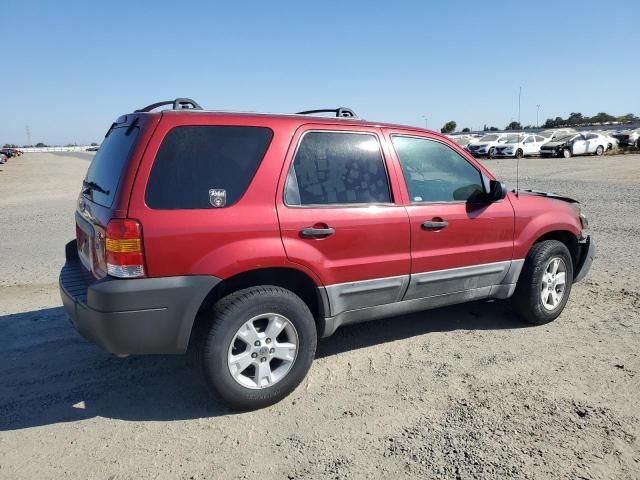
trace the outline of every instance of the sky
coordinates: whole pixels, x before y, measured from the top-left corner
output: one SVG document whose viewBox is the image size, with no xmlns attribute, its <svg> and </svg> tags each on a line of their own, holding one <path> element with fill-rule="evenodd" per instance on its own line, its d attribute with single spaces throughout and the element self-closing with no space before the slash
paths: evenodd
<svg viewBox="0 0 640 480">
<path fill-rule="evenodd" d="M 366 119 L 440 129 L 449 119 L 457 122 L 458 128 L 480 129 L 486 124 L 502 128 L 518 117 L 518 91 L 521 86 L 521 124 L 535 124 L 538 104 L 540 124 L 548 117 L 566 116 L 571 112 L 640 115 L 640 31 L 637 1 L 486 1 L 482 2 L 428 1 L 248 1 L 64 1 L 1 0 L 0 57 L 4 67 L 0 75 L 0 143 L 26 144 L 28 125 L 32 143 L 62 144 L 100 142 L 111 122 L 120 115 L 157 101 L 190 96 L 207 109 L 270 112 L 294 112 L 306 109 L 347 106 Z"/>
</svg>

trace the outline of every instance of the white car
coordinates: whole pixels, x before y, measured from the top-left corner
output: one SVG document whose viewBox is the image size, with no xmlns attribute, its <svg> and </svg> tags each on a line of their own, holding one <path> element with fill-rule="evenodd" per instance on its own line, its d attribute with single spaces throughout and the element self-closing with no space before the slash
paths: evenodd
<svg viewBox="0 0 640 480">
<path fill-rule="evenodd" d="M 562 128 L 560 129 L 550 129 L 539 132 L 539 136 L 540 135 L 544 137 L 549 141 L 553 141 L 557 138 L 563 137 L 567 135 L 577 133 L 576 129 L 568 128 Z"/>
<path fill-rule="evenodd" d="M 607 143 L 607 150 L 617 150 L 619 147 L 619 142 L 618 138 L 614 137 L 613 134 L 617 132 L 609 130 L 608 130 L 602 130 L 594 132 L 601 135 L 606 139 Z"/>
<path fill-rule="evenodd" d="M 521 133 L 493 133 L 491 134 L 487 134 L 480 138 L 469 143 L 466 148 L 473 156 L 486 156 L 492 159 L 496 147 L 505 143 L 514 138 L 518 138 Z"/>
<path fill-rule="evenodd" d="M 541 146 L 550 140 L 538 134 L 523 134 L 523 135 L 509 140 L 503 145 L 496 146 L 493 156 L 498 157 L 512 157 L 521 158 L 525 156 L 539 155 L 540 153 Z"/>
<path fill-rule="evenodd" d="M 608 142 L 604 136 L 594 132 L 589 132 L 585 133 L 575 133 L 560 137 L 544 144 L 540 150 L 541 157 L 549 157 L 551 156 L 569 158 L 574 155 L 579 155 L 592 154 L 601 155 L 607 150 Z"/>
</svg>

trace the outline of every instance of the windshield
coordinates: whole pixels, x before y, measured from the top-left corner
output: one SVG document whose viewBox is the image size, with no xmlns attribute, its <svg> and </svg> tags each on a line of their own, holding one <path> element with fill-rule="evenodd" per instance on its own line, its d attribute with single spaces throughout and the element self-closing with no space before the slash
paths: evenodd
<svg viewBox="0 0 640 480">
<path fill-rule="evenodd" d="M 486 135 L 481 138 L 478 142 L 487 142 L 496 141 L 499 137 L 500 136 L 493 134 L 489 134 L 491 135 Z"/>
<path fill-rule="evenodd" d="M 555 138 L 553 141 L 556 142 L 561 142 L 566 141 L 574 137 L 576 135 L 572 134 L 568 134 L 564 133 L 566 134 L 560 134 L 560 136 Z"/>
<path fill-rule="evenodd" d="M 100 148 L 93 159 L 85 177 L 85 187 L 89 184 L 97 185 L 97 187 L 88 189 L 88 194 L 92 201 L 106 207 L 111 207 L 123 171 L 139 132 L 138 127 L 131 129 L 127 126 L 112 129 L 102 143 Z"/>
</svg>

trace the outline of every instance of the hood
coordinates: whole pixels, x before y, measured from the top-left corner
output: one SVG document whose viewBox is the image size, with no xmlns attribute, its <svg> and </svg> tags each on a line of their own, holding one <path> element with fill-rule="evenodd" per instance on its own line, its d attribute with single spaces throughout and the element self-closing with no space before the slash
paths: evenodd
<svg viewBox="0 0 640 480">
<path fill-rule="evenodd" d="M 565 140 L 561 141 L 557 141 L 554 140 L 547 142 L 542 145 L 542 148 L 556 148 L 564 145 L 568 142 Z"/>
<path fill-rule="evenodd" d="M 520 195 L 526 195 L 539 196 L 556 199 L 562 201 L 570 203 L 580 203 L 579 201 L 569 197 L 554 193 L 550 192 L 545 192 L 537 191 L 530 189 L 525 190 L 519 190 L 518 193 Z"/>
</svg>

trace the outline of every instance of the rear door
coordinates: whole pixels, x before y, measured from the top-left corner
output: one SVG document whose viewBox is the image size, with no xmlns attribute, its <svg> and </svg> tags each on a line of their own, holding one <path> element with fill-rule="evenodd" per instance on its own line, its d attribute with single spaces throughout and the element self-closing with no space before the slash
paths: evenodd
<svg viewBox="0 0 640 480">
<path fill-rule="evenodd" d="M 535 141 L 535 136 L 531 135 L 525 138 L 523 142 L 523 146 L 524 154 L 527 155 L 532 155 L 538 153 L 539 153 L 539 146 Z"/>
<path fill-rule="evenodd" d="M 411 227 L 411 281 L 405 296 L 406 300 L 461 293 L 465 299 L 478 298 L 489 295 L 492 285 L 499 284 L 505 279 L 511 265 L 513 246 L 514 222 L 514 211 L 508 198 L 493 203 L 482 199 L 485 188 L 480 168 L 456 148 L 441 138 L 399 130 L 389 130 L 385 132 L 394 148 L 396 158 L 403 173 L 406 199 Z"/>
<path fill-rule="evenodd" d="M 408 283 L 410 266 L 409 219 L 400 199 L 398 182 L 394 171 L 388 168 L 386 160 L 388 153 L 378 129 L 343 126 L 307 125 L 297 130 L 287 156 L 276 202 L 283 243 L 289 259 L 314 271 L 325 286 L 328 293 L 332 316 L 348 310 L 400 301 Z"/>
</svg>

